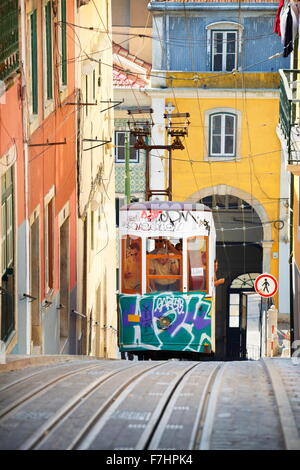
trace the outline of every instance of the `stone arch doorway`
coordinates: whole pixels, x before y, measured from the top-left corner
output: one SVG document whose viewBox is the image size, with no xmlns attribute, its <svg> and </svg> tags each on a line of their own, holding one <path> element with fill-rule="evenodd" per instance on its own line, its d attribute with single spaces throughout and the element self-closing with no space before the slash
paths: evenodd
<svg viewBox="0 0 300 470">
<path fill-rule="evenodd" d="M 249 194 L 236 188 L 225 185 L 220 185 L 212 187 L 205 188 L 192 195 L 187 202 L 201 202 L 212 208 L 217 234 L 217 258 L 219 263 L 218 278 L 225 277 L 225 283 L 216 289 L 216 358 L 221 359 L 227 359 L 227 350 L 230 350 L 230 336 L 228 332 L 229 321 L 230 301 L 229 291 L 233 280 L 245 273 L 257 273 L 266 272 L 270 270 L 271 250 L 272 245 L 271 238 L 271 226 L 264 208 L 259 202 Z"/>
</svg>

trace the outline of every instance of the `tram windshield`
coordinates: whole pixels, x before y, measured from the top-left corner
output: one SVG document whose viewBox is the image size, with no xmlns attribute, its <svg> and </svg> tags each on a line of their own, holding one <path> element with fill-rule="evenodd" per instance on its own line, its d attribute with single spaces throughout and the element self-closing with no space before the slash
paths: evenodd
<svg viewBox="0 0 300 470">
<path fill-rule="evenodd" d="M 209 258 L 208 247 L 208 236 L 195 236 L 186 238 L 186 252 L 183 258 L 183 238 L 163 237 L 148 237 L 143 246 L 141 237 L 130 235 L 122 236 L 122 292 L 130 294 L 142 294 L 142 246 L 146 247 L 146 264 L 145 268 L 146 280 L 145 288 L 147 293 L 167 292 L 200 291 L 208 291 L 208 262 Z M 183 284 L 183 260 L 186 265 L 186 280 Z"/>
<path fill-rule="evenodd" d="M 147 292 L 182 291 L 182 239 L 158 237 L 149 237 L 147 240 L 146 252 L 147 250 L 147 265 L 146 269 L 147 277 Z"/>
</svg>

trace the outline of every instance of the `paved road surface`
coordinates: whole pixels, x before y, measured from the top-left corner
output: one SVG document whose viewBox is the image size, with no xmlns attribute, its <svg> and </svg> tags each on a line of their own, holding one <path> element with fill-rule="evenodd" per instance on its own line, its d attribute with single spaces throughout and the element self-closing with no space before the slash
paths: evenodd
<svg viewBox="0 0 300 470">
<path fill-rule="evenodd" d="M 86 360 L 75 359 L 71 361 L 0 373 L 0 449 L 60 449 L 151 450 L 252 449 L 267 450 L 300 449 L 300 365 L 294 365 L 290 359 L 278 359 L 274 358 L 257 361 L 227 362 L 152 361 Z"/>
</svg>

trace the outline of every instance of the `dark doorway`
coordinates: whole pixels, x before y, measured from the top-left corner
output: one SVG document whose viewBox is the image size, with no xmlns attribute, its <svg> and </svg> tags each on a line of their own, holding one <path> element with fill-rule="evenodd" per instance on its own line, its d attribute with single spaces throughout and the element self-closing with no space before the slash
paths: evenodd
<svg viewBox="0 0 300 470">
<path fill-rule="evenodd" d="M 221 360 L 228 359 L 241 359 L 243 355 L 239 350 L 241 346 L 242 338 L 241 324 L 237 327 L 229 327 L 230 290 L 233 280 L 245 273 L 262 273 L 262 259 L 263 253 L 261 243 L 263 239 L 263 231 L 261 221 L 253 206 L 245 201 L 235 196 L 229 194 L 225 195 L 214 195 L 203 198 L 199 201 L 212 209 L 217 235 L 217 246 L 216 255 L 219 267 L 216 278 L 225 278 L 225 284 L 216 287 L 216 358 Z M 239 296 L 239 304 L 236 308 L 240 311 L 241 307 L 241 299 L 240 292 L 230 292 Z M 240 287 L 246 292 L 249 288 L 248 284 Z"/>
<path fill-rule="evenodd" d="M 249 272 L 254 277 L 253 273 L 261 273 L 262 267 L 262 247 L 257 244 L 252 244 L 245 246 L 229 244 L 225 245 L 217 244 L 217 258 L 219 262 L 219 266 L 218 277 L 225 277 L 225 283 L 216 288 L 216 346 L 217 356 L 223 359 L 236 360 L 243 359 L 245 355 L 246 339 L 243 335 L 243 327 L 245 331 L 244 321 L 242 311 L 242 293 L 254 291 L 253 285 L 249 279 Z M 237 279 L 241 279 L 240 286 L 233 283 Z M 233 311 L 238 312 L 238 317 L 234 318 Z M 245 268 L 246 274 L 241 270 Z M 243 259 L 245 256 L 245 263 Z"/>
</svg>

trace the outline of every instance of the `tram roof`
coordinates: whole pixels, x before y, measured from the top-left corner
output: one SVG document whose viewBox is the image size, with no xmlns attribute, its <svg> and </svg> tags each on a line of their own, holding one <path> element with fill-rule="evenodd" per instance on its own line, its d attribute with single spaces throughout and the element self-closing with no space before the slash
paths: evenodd
<svg viewBox="0 0 300 470">
<path fill-rule="evenodd" d="M 121 211 L 146 210 L 160 210 L 171 211 L 178 210 L 199 211 L 204 211 L 211 212 L 211 209 L 207 206 L 203 204 L 199 203 L 186 202 L 168 201 L 142 201 L 140 202 L 136 202 L 125 205 L 120 208 Z"/>
</svg>

